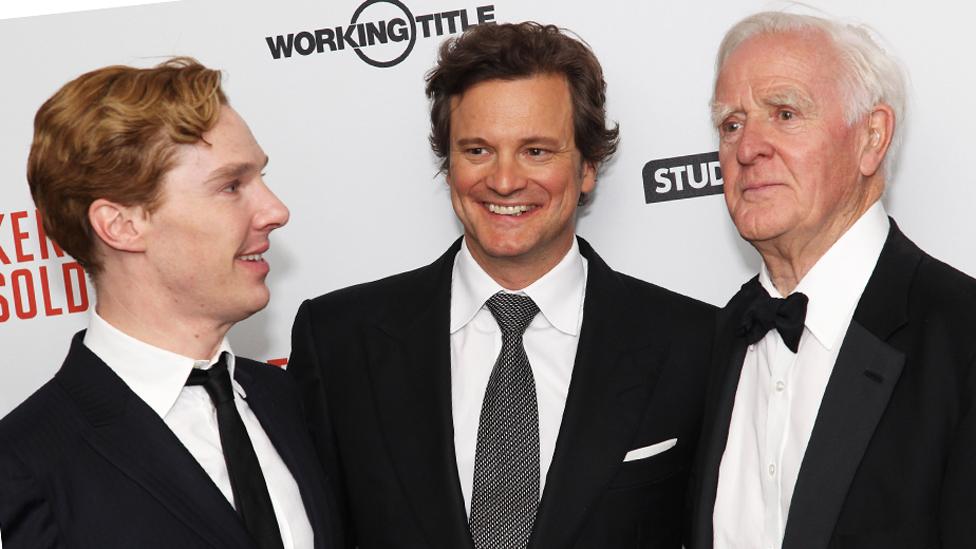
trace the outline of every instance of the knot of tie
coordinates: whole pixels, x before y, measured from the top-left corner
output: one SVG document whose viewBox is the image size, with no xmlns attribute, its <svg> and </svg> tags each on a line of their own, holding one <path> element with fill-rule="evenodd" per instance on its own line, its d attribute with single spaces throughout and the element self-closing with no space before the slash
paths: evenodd
<svg viewBox="0 0 976 549">
<path fill-rule="evenodd" d="M 185 385 L 190 386 L 203 386 L 212 400 L 215 406 L 233 401 L 233 389 L 227 363 L 227 353 L 221 353 L 219 360 L 210 368 L 206 370 L 194 368 L 191 372 L 187 380 Z"/>
<path fill-rule="evenodd" d="M 761 296 L 754 300 L 744 315 L 740 331 L 740 335 L 745 337 L 749 344 L 755 343 L 762 339 L 772 328 L 776 329 L 791 352 L 796 353 L 803 330 L 808 302 L 808 298 L 805 294 L 797 292 L 792 294 L 785 299 L 771 297 L 763 291 Z"/>
<path fill-rule="evenodd" d="M 539 311 L 538 307 L 530 297 L 523 295 L 499 292 L 487 299 L 486 305 L 505 336 L 513 335 L 519 337 L 523 335 L 528 326 Z"/>
</svg>

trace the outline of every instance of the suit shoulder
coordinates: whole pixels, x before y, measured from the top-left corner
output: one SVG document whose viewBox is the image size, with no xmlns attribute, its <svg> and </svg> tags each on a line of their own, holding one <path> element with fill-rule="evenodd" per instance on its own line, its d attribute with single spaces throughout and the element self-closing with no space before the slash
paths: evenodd
<svg viewBox="0 0 976 549">
<path fill-rule="evenodd" d="M 712 305 L 631 276 L 614 272 L 624 288 L 622 295 L 623 303 L 615 304 L 621 314 L 640 330 L 664 335 L 677 345 L 685 344 L 698 345 L 703 341 L 710 341 L 714 332 L 717 308 Z"/>
<path fill-rule="evenodd" d="M 658 307 L 663 307 L 685 315 L 698 317 L 702 316 L 713 317 L 717 308 L 713 305 L 696 299 L 629 275 L 617 272 L 617 276 L 639 302 L 641 306 Z"/>
<path fill-rule="evenodd" d="M 923 310 L 930 314 L 942 314 L 946 317 L 970 321 L 965 324 L 968 328 L 976 324 L 976 279 L 941 261 L 925 254 L 919 264 L 911 289 L 913 309 Z"/>
<path fill-rule="evenodd" d="M 0 455 L 10 456 L 14 454 L 27 455 L 38 459 L 58 445 L 63 445 L 66 439 L 72 438 L 77 431 L 78 423 L 77 416 L 72 413 L 72 406 L 69 400 L 55 380 L 50 380 L 8 414 L 0 420 Z"/>
<path fill-rule="evenodd" d="M 433 264 L 376 280 L 358 284 L 332 291 L 309 300 L 303 305 L 313 318 L 339 317 L 348 322 L 358 317 L 382 314 L 385 309 L 401 302 L 405 296 L 412 296 L 425 291 L 425 286 L 432 284 Z"/>
<path fill-rule="evenodd" d="M 389 276 L 380 279 L 353 285 L 326 293 L 308 301 L 309 306 L 314 311 L 325 309 L 335 310 L 340 309 L 344 310 L 361 308 L 365 305 L 388 303 L 390 299 L 397 299 L 416 291 L 418 287 L 427 282 L 432 266 L 428 265 L 419 268 Z"/>
</svg>

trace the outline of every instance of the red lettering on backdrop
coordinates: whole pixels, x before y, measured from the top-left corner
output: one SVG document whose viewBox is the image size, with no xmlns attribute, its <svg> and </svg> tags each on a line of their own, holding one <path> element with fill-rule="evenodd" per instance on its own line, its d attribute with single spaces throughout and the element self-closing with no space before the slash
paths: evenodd
<svg viewBox="0 0 976 549">
<path fill-rule="evenodd" d="M 9 319 L 9 308 L 7 299 L 0 294 L 0 323 L 4 322 Z M 6 282 L 4 276 L 0 272 L 0 287 L 5 286 Z"/>
<path fill-rule="evenodd" d="M 9 258 L 6 254 L 0 245 L 0 263 L 8 266 L 11 262 Z M 4 214 L 0 212 L 0 224 L 1 226 L 4 218 Z"/>
<path fill-rule="evenodd" d="M 62 268 L 64 280 L 68 313 L 75 313 L 87 310 L 89 306 L 87 285 L 82 267 L 77 262 L 63 263 Z M 75 300 L 74 285 L 71 281 L 71 272 L 76 274 L 79 288 L 78 301 Z"/>
<path fill-rule="evenodd" d="M 9 273 L 0 273 L 0 324 L 16 317 L 23 320 L 83 312 L 90 308 L 86 277 L 83 268 L 70 258 L 56 242 L 47 237 L 39 210 L 0 212 L 0 228 L 8 220 L 14 253 L 8 254 L 0 245 L 0 265 L 28 264 Z M 64 303 L 60 302 L 60 290 L 52 287 L 64 283 Z M 52 281 L 52 277 L 57 275 L 58 264 L 62 273 L 62 281 Z M 57 261 L 56 263 L 32 265 L 43 260 Z M 56 258 L 65 258 L 67 262 L 60 262 Z M 32 233 L 30 229 L 36 226 L 36 233 Z M 29 219 L 32 212 L 35 218 Z"/>
<path fill-rule="evenodd" d="M 40 249 L 40 255 L 42 259 L 49 259 L 49 244 L 53 246 L 54 251 L 57 257 L 64 257 L 64 252 L 57 243 L 49 239 L 43 226 L 42 218 L 39 211 L 35 210 L 38 239 L 38 245 Z"/>
<path fill-rule="evenodd" d="M 18 262 L 24 262 L 33 261 L 34 257 L 33 254 L 28 254 L 23 251 L 23 242 L 28 238 L 29 233 L 20 229 L 20 220 L 26 218 L 29 212 L 25 211 L 18 211 L 10 213 L 10 219 L 12 226 L 15 254 Z"/>
<path fill-rule="evenodd" d="M 11 284 L 13 291 L 16 316 L 21 319 L 30 319 L 35 317 L 37 313 L 36 302 L 33 289 L 33 277 L 31 273 L 28 269 L 19 269 L 11 272 Z M 22 291 L 21 285 L 18 279 L 25 279 L 26 283 Z M 25 302 L 25 298 L 29 308 L 24 308 Z"/>
<path fill-rule="evenodd" d="M 57 308 L 52 307 L 51 302 L 51 295 L 49 285 L 47 266 L 41 266 L 39 269 L 42 288 L 42 297 L 46 316 L 57 316 L 63 314 L 63 309 L 59 307 Z"/>
</svg>

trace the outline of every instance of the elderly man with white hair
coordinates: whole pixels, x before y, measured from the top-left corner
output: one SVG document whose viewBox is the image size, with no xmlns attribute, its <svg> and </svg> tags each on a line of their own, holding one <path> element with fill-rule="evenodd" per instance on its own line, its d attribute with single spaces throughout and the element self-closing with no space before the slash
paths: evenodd
<svg viewBox="0 0 976 549">
<path fill-rule="evenodd" d="M 905 237 L 880 202 L 893 163 L 905 109 L 905 83 L 898 64 L 860 27 L 804 15 L 766 11 L 743 19 L 728 32 L 718 54 L 712 113 L 719 136 L 727 206 L 739 234 L 756 248 L 763 260 L 759 275 L 746 283 L 720 314 L 714 364 L 693 487 L 691 548 L 976 548 L 976 322 L 976 281 L 928 255 Z"/>
</svg>

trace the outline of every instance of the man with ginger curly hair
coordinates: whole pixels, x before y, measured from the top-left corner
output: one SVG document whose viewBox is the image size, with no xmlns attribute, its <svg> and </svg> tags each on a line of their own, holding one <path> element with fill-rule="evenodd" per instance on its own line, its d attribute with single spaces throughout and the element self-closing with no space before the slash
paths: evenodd
<svg viewBox="0 0 976 549">
<path fill-rule="evenodd" d="M 269 233 L 288 222 L 288 210 L 265 185 L 262 172 L 268 160 L 241 117 L 227 104 L 219 73 L 188 58 L 175 58 L 149 70 L 115 65 L 86 73 L 62 87 L 37 112 L 27 178 L 47 233 L 82 264 L 94 283 L 97 301 L 87 330 L 76 334 L 62 366 L 54 378 L 0 422 L 0 529 L 6 549 L 63 547 L 132 548 L 244 548 L 307 549 L 339 546 L 331 520 L 327 486 L 301 422 L 294 389 L 284 372 L 233 354 L 224 336 L 232 325 L 263 308 L 268 302 L 266 253 Z"/>
</svg>

